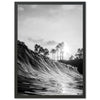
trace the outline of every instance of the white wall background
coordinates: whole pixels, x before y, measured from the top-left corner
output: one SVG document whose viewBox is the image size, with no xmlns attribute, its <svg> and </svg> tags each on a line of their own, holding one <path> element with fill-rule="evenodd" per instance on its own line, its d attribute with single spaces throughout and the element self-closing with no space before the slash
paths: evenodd
<svg viewBox="0 0 100 100">
<path fill-rule="evenodd" d="M 14 100 L 14 0 L 1 0 L 0 3 L 0 100 Z M 87 86 L 86 93 L 87 91 L 87 96 L 86 100 L 99 100 L 100 98 L 100 63 L 99 65 L 100 59 L 100 0 L 86 0 L 87 6 L 87 13 L 86 18 L 87 16 L 87 33 L 86 31 L 87 37 L 87 61 L 86 68 L 87 72 L 86 76 L 87 78 L 86 82 Z M 79 1 L 83 1 L 81 0 L 76 0 Z M 83 100 L 84 99 L 80 99 L 80 100 Z M 41 0 L 40 0 L 38 1 L 43 1 Z M 57 0 L 56 0 L 54 1 L 59 1 Z M 74 0 L 73 0 L 71 1 L 76 1 Z M 79 100 L 79 99 L 75 99 L 78 100 Z M 23 0 L 25 1 L 27 0 Z M 42 0 L 44 1 L 46 0 Z M 62 0 L 64 1 L 66 0 Z M 69 1 L 71 0 L 67 0 Z M 68 100 L 70 100 L 69 98 Z"/>
</svg>

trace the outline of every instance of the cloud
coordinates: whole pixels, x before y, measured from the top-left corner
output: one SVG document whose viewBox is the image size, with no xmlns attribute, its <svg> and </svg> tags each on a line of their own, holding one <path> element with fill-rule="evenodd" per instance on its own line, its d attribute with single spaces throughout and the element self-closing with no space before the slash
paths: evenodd
<svg viewBox="0 0 100 100">
<path fill-rule="evenodd" d="M 62 9 L 65 10 L 73 10 L 81 7 L 81 5 L 62 5 Z"/>
<path fill-rule="evenodd" d="M 24 8 L 20 6 L 18 6 L 18 11 L 24 11 Z"/>
<path fill-rule="evenodd" d="M 35 43 L 35 44 L 39 44 L 43 46 L 52 46 L 57 44 L 57 42 L 53 40 L 47 41 L 46 41 L 43 39 L 36 39 L 28 38 L 29 41 Z"/>
<path fill-rule="evenodd" d="M 37 8 L 38 5 L 32 5 L 29 7 L 33 8 Z"/>
<path fill-rule="evenodd" d="M 68 11 L 76 9 L 78 5 L 59 5 L 61 6 L 56 6 L 58 7 L 54 8 L 49 9 L 49 13 L 57 15 L 58 14 L 62 14 L 64 12 L 65 14 L 65 11 Z"/>
<path fill-rule="evenodd" d="M 46 44 L 49 45 L 53 45 L 57 44 L 57 42 L 53 40 L 51 41 L 47 41 Z"/>
<path fill-rule="evenodd" d="M 29 41 L 36 43 L 43 43 L 45 41 L 42 39 L 36 39 L 28 38 Z"/>
</svg>

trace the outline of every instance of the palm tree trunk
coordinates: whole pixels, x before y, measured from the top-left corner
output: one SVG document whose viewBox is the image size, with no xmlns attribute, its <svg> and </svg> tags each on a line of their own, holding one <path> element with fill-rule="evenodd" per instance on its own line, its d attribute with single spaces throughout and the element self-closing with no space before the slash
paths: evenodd
<svg viewBox="0 0 100 100">
<path fill-rule="evenodd" d="M 61 59 L 61 50 L 60 52 L 60 61 Z"/>
<path fill-rule="evenodd" d="M 55 55 L 53 53 L 53 58 L 55 61 Z"/>
<path fill-rule="evenodd" d="M 58 59 L 58 50 L 57 52 L 57 61 Z"/>
<path fill-rule="evenodd" d="M 52 54 L 52 60 L 53 58 L 53 52 Z"/>
<path fill-rule="evenodd" d="M 62 50 L 62 61 L 63 59 L 63 54 L 64 52 Z"/>
</svg>

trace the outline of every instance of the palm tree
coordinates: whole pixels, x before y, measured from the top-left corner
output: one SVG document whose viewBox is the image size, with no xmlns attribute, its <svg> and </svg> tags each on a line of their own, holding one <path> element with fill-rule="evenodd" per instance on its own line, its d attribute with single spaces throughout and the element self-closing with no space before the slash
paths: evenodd
<svg viewBox="0 0 100 100">
<path fill-rule="evenodd" d="M 74 58 L 74 56 L 72 54 L 69 58 L 69 60 L 73 60 Z"/>
<path fill-rule="evenodd" d="M 49 55 L 49 51 L 46 47 L 44 50 L 44 56 L 45 56 Z"/>
<path fill-rule="evenodd" d="M 43 47 L 40 46 L 39 49 L 39 54 L 43 53 L 42 54 L 45 52 L 44 51 Z"/>
<path fill-rule="evenodd" d="M 76 55 L 75 53 L 76 59 L 83 59 L 83 47 L 81 50 L 80 47 L 77 51 Z"/>
<path fill-rule="evenodd" d="M 57 60 L 59 60 L 59 54 L 58 56 L 60 45 L 59 47 L 59 43 L 56 47 L 57 56 Z"/>
<path fill-rule="evenodd" d="M 62 43 L 59 43 L 60 53 L 60 60 L 64 59 L 63 58 L 63 51 L 62 51 L 64 44 L 64 42 L 60 42 Z"/>
<path fill-rule="evenodd" d="M 64 51 L 63 53 L 64 42 L 62 42 L 61 45 L 61 58 L 63 61 L 63 55 Z"/>
<path fill-rule="evenodd" d="M 39 53 L 40 45 L 36 44 L 35 43 L 34 50 L 36 53 Z"/>
<path fill-rule="evenodd" d="M 54 49 L 51 50 L 52 55 L 52 59 L 56 60 L 55 59 L 55 56 L 56 50 Z"/>
</svg>

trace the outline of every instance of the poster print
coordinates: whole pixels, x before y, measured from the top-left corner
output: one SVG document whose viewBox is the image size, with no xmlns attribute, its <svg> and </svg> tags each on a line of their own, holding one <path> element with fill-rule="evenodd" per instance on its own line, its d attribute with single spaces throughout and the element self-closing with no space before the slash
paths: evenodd
<svg viewBox="0 0 100 100">
<path fill-rule="evenodd" d="M 18 98 L 85 98 L 85 2 L 15 2 L 15 97 Z"/>
</svg>

